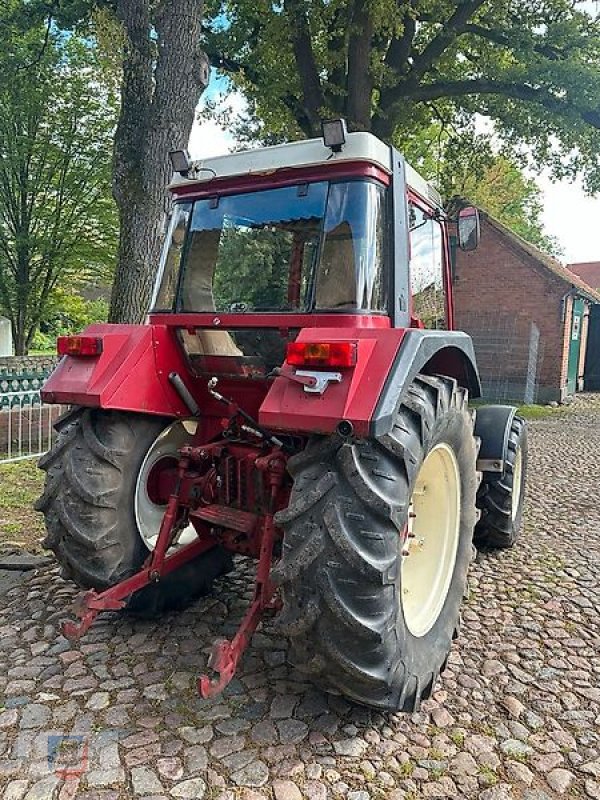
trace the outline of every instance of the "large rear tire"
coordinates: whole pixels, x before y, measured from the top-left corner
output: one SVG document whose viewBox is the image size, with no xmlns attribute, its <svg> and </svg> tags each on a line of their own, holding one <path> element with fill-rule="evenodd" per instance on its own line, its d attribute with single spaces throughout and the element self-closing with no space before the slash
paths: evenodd
<svg viewBox="0 0 600 800">
<path fill-rule="evenodd" d="M 472 537 L 476 516 L 476 447 L 466 393 L 453 379 L 424 376 L 417 376 L 396 415 L 391 433 L 380 440 L 341 440 L 338 436 L 315 440 L 287 464 L 295 480 L 288 508 L 277 515 L 277 522 L 285 529 L 282 557 L 274 571 L 274 579 L 281 584 L 284 607 L 279 621 L 282 630 L 291 637 L 290 661 L 324 689 L 370 706 L 391 710 L 418 710 L 421 700 L 429 696 L 446 661 L 459 623 L 459 613 L 472 554 Z"/>
<path fill-rule="evenodd" d="M 44 546 L 53 551 L 62 568 L 62 575 L 84 588 L 106 589 L 136 572 L 150 553 L 138 529 L 135 504 L 138 475 L 149 451 L 171 421 L 146 415 L 95 409 L 74 408 L 56 422 L 58 436 L 53 447 L 40 461 L 40 468 L 46 471 L 45 491 L 36 504 L 36 509 L 44 513 L 47 530 Z M 184 607 L 194 598 L 210 591 L 213 579 L 231 568 L 231 556 L 220 547 L 215 547 L 160 581 L 135 593 L 128 602 L 127 609 L 150 617 L 168 609 Z"/>
</svg>

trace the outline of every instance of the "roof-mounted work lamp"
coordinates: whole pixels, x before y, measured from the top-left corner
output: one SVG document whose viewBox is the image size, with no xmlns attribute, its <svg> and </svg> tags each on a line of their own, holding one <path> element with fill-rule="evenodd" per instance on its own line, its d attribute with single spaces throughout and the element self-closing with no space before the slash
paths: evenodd
<svg viewBox="0 0 600 800">
<path fill-rule="evenodd" d="M 325 146 L 329 147 L 334 152 L 340 152 L 346 141 L 347 131 L 345 119 L 322 121 L 322 133 Z"/>
<path fill-rule="evenodd" d="M 192 165 L 188 151 L 185 148 L 180 150 L 174 150 L 169 152 L 169 158 L 174 171 L 182 175 L 186 175 L 189 171 Z"/>
</svg>

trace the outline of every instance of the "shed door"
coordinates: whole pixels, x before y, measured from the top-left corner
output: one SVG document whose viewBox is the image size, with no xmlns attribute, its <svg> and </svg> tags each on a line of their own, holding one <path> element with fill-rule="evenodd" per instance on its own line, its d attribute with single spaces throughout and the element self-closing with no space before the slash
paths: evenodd
<svg viewBox="0 0 600 800">
<path fill-rule="evenodd" d="M 594 304 L 590 309 L 587 346 L 586 353 L 584 373 L 584 383 L 586 390 L 592 391 L 596 391 L 600 390 L 600 305 Z"/>
<path fill-rule="evenodd" d="M 572 314 L 567 376 L 567 394 L 572 394 L 576 393 L 578 372 L 580 347 L 583 322 L 584 306 L 584 301 L 580 298 L 576 297 L 573 299 Z"/>
</svg>

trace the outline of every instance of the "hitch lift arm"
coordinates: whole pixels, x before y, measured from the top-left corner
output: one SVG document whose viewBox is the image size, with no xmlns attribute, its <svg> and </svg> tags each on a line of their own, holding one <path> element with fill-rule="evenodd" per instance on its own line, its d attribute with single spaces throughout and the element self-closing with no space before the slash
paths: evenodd
<svg viewBox="0 0 600 800">
<path fill-rule="evenodd" d="M 193 448 L 185 447 L 180 452 L 177 482 L 169 499 L 161 524 L 155 547 L 140 571 L 102 592 L 90 590 L 81 595 L 74 604 L 74 611 L 79 621 L 64 621 L 61 627 L 63 635 L 70 640 L 77 640 L 87 632 L 100 612 L 110 610 L 120 610 L 125 607 L 126 601 L 132 594 L 153 582 L 158 582 L 163 577 L 217 544 L 212 538 L 199 538 L 171 555 L 167 554 L 177 531 L 177 522 L 183 477 L 190 464 Z M 270 490 L 270 502 L 268 511 L 262 518 L 261 545 L 257 569 L 253 600 L 245 615 L 235 636 L 231 641 L 222 639 L 215 642 L 208 664 L 209 668 L 219 675 L 215 679 L 203 674 L 198 681 L 198 689 L 203 698 L 213 696 L 224 689 L 233 677 L 240 659 L 248 646 L 265 610 L 278 608 L 278 603 L 274 600 L 275 588 L 270 580 L 270 575 L 275 534 L 274 513 L 275 500 L 284 476 L 286 459 L 278 448 L 270 453 L 256 459 L 256 468 L 267 473 Z"/>
<path fill-rule="evenodd" d="M 218 678 L 211 679 L 206 674 L 200 677 L 198 683 L 199 694 L 204 698 L 211 697 L 223 690 L 235 673 L 237 665 L 261 619 L 264 611 L 269 608 L 276 609 L 278 604 L 273 601 L 275 588 L 270 580 L 273 547 L 275 535 L 274 514 L 274 504 L 285 470 L 285 462 L 281 457 L 266 456 L 257 460 L 256 464 L 259 469 L 268 472 L 271 491 L 269 512 L 264 518 L 260 552 L 255 582 L 254 597 L 232 641 L 222 639 L 215 641 L 208 663 L 209 668 L 218 674 Z"/>
</svg>

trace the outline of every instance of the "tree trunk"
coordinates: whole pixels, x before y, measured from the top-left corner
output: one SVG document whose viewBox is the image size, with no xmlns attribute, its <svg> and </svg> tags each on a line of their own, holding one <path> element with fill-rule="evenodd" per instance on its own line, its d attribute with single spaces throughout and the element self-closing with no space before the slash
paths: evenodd
<svg viewBox="0 0 600 800">
<path fill-rule="evenodd" d="M 374 82 L 371 72 L 371 42 L 373 35 L 373 22 L 369 8 L 361 0 L 354 3 L 350 25 L 350 34 L 348 48 L 347 87 L 347 119 L 350 130 L 357 131 L 369 131 L 371 127 L 372 98 Z"/>
<path fill-rule="evenodd" d="M 208 62 L 200 46 L 200 37 L 203 3 L 196 0 L 173 0 L 161 3 L 151 17 L 149 0 L 117 0 L 117 15 L 128 38 L 124 58 L 121 112 L 115 137 L 113 191 L 119 212 L 120 234 L 117 268 L 111 301 L 110 318 L 112 322 L 140 323 L 148 310 L 160 253 L 165 214 L 168 201 L 166 188 L 172 174 L 167 151 L 187 147 L 196 105 L 208 81 Z"/>
<path fill-rule="evenodd" d="M 14 354 L 17 356 L 24 356 L 28 355 L 28 348 L 24 329 L 13 326 L 12 328 L 13 342 Z"/>
</svg>

